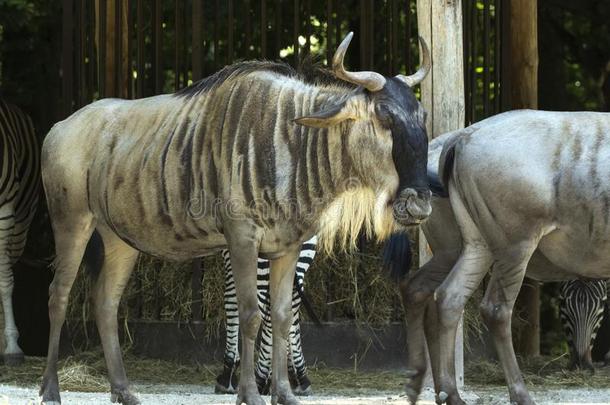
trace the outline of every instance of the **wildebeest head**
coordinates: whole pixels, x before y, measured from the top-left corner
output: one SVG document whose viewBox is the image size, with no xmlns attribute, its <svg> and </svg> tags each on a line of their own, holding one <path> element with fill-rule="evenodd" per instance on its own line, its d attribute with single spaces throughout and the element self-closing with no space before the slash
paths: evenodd
<svg viewBox="0 0 610 405">
<path fill-rule="evenodd" d="M 333 71 L 338 78 L 360 86 L 347 97 L 309 116 L 297 118 L 295 122 L 302 125 L 320 128 L 334 127 L 351 119 L 348 136 L 349 153 L 358 175 L 358 179 L 365 186 L 373 190 L 376 196 L 376 215 L 386 216 L 389 211 L 397 223 L 403 226 L 418 224 L 430 215 L 431 209 L 430 201 L 431 193 L 428 185 L 426 172 L 428 141 L 425 124 L 425 111 L 416 98 L 411 88 L 423 80 L 431 68 L 429 51 L 425 42 L 420 38 L 423 56 L 421 68 L 411 76 L 398 75 L 394 77 L 385 77 L 379 73 L 367 71 L 357 72 L 346 71 L 343 64 L 345 53 L 354 34 L 350 33 L 339 46 L 333 58 Z"/>
</svg>

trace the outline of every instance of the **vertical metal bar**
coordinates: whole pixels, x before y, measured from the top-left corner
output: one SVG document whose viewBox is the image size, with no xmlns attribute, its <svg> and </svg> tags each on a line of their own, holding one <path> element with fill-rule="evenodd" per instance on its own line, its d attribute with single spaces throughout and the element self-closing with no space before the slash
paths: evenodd
<svg viewBox="0 0 610 405">
<path fill-rule="evenodd" d="M 261 0 L 261 29 L 260 27 L 261 33 L 261 58 L 267 58 L 267 9 L 266 0 Z"/>
<path fill-rule="evenodd" d="M 299 40 L 300 22 L 300 0 L 294 0 L 293 5 L 294 3 L 294 20 L 293 25 L 294 29 L 293 33 L 294 59 L 294 67 L 298 66 L 299 62 L 299 45 L 298 38 Z"/>
<path fill-rule="evenodd" d="M 477 56 L 478 56 L 477 51 L 477 10 L 476 3 L 472 3 L 471 8 L 470 28 L 471 34 L 471 54 L 470 56 L 472 65 L 470 71 L 471 77 L 470 75 L 471 110 L 470 114 L 471 122 L 477 122 L 476 111 L 476 102 L 475 102 L 477 95 L 477 74 L 476 70 L 478 65 Z"/>
<path fill-rule="evenodd" d="M 153 20 L 154 26 L 153 37 L 154 55 L 153 66 L 154 88 L 155 94 L 160 94 L 163 90 L 163 77 L 162 54 L 162 44 L 163 40 L 162 31 L 162 22 L 163 18 L 162 13 L 161 0 L 155 0 L 154 7 L 154 16 Z"/>
<path fill-rule="evenodd" d="M 392 76 L 398 73 L 399 65 L 398 66 L 399 61 L 398 40 L 399 23 L 398 0 L 391 0 L 391 14 L 392 18 L 391 43 L 391 57 L 390 72 Z"/>
<path fill-rule="evenodd" d="M 137 17 L 137 77 L 136 98 L 144 97 L 145 68 L 145 44 L 144 21 L 144 17 L 143 0 L 137 0 L 136 11 Z"/>
<path fill-rule="evenodd" d="M 495 41 L 494 50 L 494 113 L 499 113 L 501 110 L 500 98 L 501 85 L 500 87 L 501 79 L 501 48 L 502 44 L 501 39 L 501 22 L 502 18 L 501 15 L 502 11 L 501 6 L 501 0 L 494 0 L 494 27 L 495 25 L 494 37 Z"/>
<path fill-rule="evenodd" d="M 360 0 L 359 4 L 360 8 L 360 36 L 359 34 L 360 44 L 359 48 L 360 50 L 360 69 L 367 69 L 366 61 L 367 63 L 366 52 L 366 36 L 367 26 L 366 28 L 367 23 L 366 14 L 367 10 L 366 9 L 366 0 Z"/>
<path fill-rule="evenodd" d="M 124 90 L 122 85 L 123 81 L 122 58 L 123 53 L 122 28 L 122 20 L 121 16 L 122 12 L 121 5 L 121 0 L 115 0 L 114 7 L 114 47 L 115 53 L 114 62 L 114 71 L 115 79 L 114 94 L 119 97 L 124 97 L 123 90 Z"/>
<path fill-rule="evenodd" d="M 310 38 L 311 34 L 311 20 L 310 22 L 311 16 L 311 0 L 306 0 L 305 7 L 306 5 L 304 26 L 305 40 L 304 54 L 305 56 L 309 55 L 311 48 Z"/>
<path fill-rule="evenodd" d="M 333 54 L 331 38 L 332 38 L 332 30 L 333 18 L 332 14 L 333 6 L 332 0 L 326 0 L 326 24 L 327 22 L 326 31 L 326 55 L 327 65 L 329 66 L 331 65 L 331 61 Z"/>
<path fill-rule="evenodd" d="M 192 39 L 192 69 L 193 81 L 197 81 L 203 77 L 203 4 L 203 0 L 193 0 L 192 32 L 193 30 Z"/>
<path fill-rule="evenodd" d="M 88 57 L 87 76 L 88 85 L 87 87 L 88 91 L 86 97 L 86 101 L 89 102 L 93 100 L 95 85 L 95 63 L 97 59 L 95 55 L 95 26 L 96 28 L 95 6 L 86 0 L 82 0 L 84 4 L 89 4 L 87 11 L 87 52 Z"/>
<path fill-rule="evenodd" d="M 411 20 L 412 16 L 411 11 L 411 0 L 406 0 L 405 14 L 405 34 L 404 38 L 405 42 L 404 41 L 405 63 L 405 70 L 407 75 L 412 70 L 412 66 L 411 61 L 412 61 L 410 45 L 411 43 Z M 468 0 L 464 0 L 465 2 L 470 1 Z"/>
<path fill-rule="evenodd" d="M 175 13 L 174 18 L 175 25 L 174 30 L 174 88 L 175 92 L 181 88 L 181 79 L 180 77 L 182 69 L 181 68 L 181 60 L 182 32 L 184 28 L 183 22 L 181 18 L 182 14 L 181 10 L 182 8 L 183 0 L 175 0 L 174 13 Z"/>
<path fill-rule="evenodd" d="M 490 44 L 491 40 L 490 33 L 490 0 L 484 0 L 484 49 L 484 60 L 483 67 L 484 71 L 483 84 L 483 99 L 484 117 L 488 117 L 490 113 L 490 105 L 491 103 L 489 94 L 490 80 L 490 67 L 491 63 L 490 52 Z"/>
<path fill-rule="evenodd" d="M 220 4 L 219 0 L 215 0 L 215 7 L 214 30 L 214 69 L 217 69 L 219 66 L 219 59 L 220 53 L 219 49 L 220 35 L 219 31 L 220 29 L 219 24 L 220 26 Z"/>
<path fill-rule="evenodd" d="M 342 39 L 341 25 L 342 21 L 342 12 L 341 14 L 342 9 L 343 1 L 338 1 L 334 4 L 336 4 L 336 8 L 335 33 L 335 47 L 337 47 L 340 43 Z M 334 48 L 333 51 L 334 53 Z"/>
<path fill-rule="evenodd" d="M 86 36 L 85 3 L 81 0 L 76 0 L 76 13 L 78 22 L 76 39 L 78 37 L 78 44 L 76 62 L 77 74 L 78 78 L 76 82 L 78 86 L 76 93 L 76 106 L 79 107 L 85 104 L 87 90 L 86 75 L 86 65 L 85 61 L 86 55 Z"/>
<path fill-rule="evenodd" d="M 74 73 L 73 68 L 74 59 L 73 44 L 74 12 L 73 8 L 74 4 L 73 0 L 63 0 L 62 19 L 62 89 L 63 115 L 66 116 L 72 112 L 73 86 Z"/>
<path fill-rule="evenodd" d="M 125 77 L 125 84 L 127 91 L 125 96 L 131 99 L 134 98 L 133 83 L 132 61 L 133 35 L 133 14 L 131 11 L 131 1 L 127 0 L 122 2 L 123 8 L 123 14 L 122 18 L 123 26 L 123 45 L 124 49 L 123 58 L 123 69 Z"/>
<path fill-rule="evenodd" d="M 470 21 L 471 16 L 470 7 L 472 7 L 472 0 L 463 0 L 463 12 L 464 42 L 463 46 L 464 60 L 464 77 L 465 99 L 465 117 L 466 125 L 472 124 L 472 112 L 471 108 L 472 98 L 470 83 L 471 72 L 470 69 L 474 68 L 471 59 L 470 48 L 472 44 L 472 35 Z"/>
<path fill-rule="evenodd" d="M 202 290 L 203 264 L 202 259 L 198 258 L 192 261 L 191 295 L 191 303 L 192 321 L 202 321 L 202 301 L 203 297 Z"/>
<path fill-rule="evenodd" d="M 272 59 L 276 59 L 279 55 L 282 46 L 282 42 L 283 32 L 281 28 L 282 24 L 281 25 L 282 17 L 282 0 L 274 0 L 274 20 L 273 29 L 275 33 L 274 38 L 274 46 L 272 52 Z"/>
<path fill-rule="evenodd" d="M 228 0 L 228 39 L 227 37 L 228 46 L 227 63 L 229 64 L 233 62 L 234 57 L 233 53 L 234 51 L 234 4 L 233 0 Z"/>
<path fill-rule="evenodd" d="M 251 4 L 251 0 L 245 0 L 246 25 L 245 40 L 244 38 L 245 55 L 246 59 L 250 59 L 251 55 L 251 51 L 250 49 L 252 42 L 252 33 Z"/>
<path fill-rule="evenodd" d="M 107 96 L 106 91 L 106 35 L 107 0 L 99 0 L 99 12 L 98 23 L 99 25 L 98 30 L 99 34 L 98 43 L 98 51 L 99 55 L 98 66 L 98 77 L 100 98 L 103 98 Z"/>
<path fill-rule="evenodd" d="M 374 55 L 375 46 L 374 37 L 374 30 L 375 24 L 374 20 L 375 18 L 374 5 L 373 0 L 368 0 L 368 12 L 369 22 L 367 25 L 367 30 L 368 44 L 367 49 L 369 57 L 368 65 L 370 70 L 375 70 L 374 61 L 375 60 Z"/>
</svg>

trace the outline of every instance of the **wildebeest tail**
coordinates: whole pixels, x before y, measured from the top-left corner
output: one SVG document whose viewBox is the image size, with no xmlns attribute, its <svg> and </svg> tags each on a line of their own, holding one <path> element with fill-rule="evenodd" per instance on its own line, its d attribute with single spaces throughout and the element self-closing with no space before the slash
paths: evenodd
<svg viewBox="0 0 610 405">
<path fill-rule="evenodd" d="M 86 247 L 83 259 L 83 264 L 85 268 L 85 271 L 96 279 L 99 275 L 104 262 L 104 246 L 102 237 L 96 229 L 92 235 Z"/>
<path fill-rule="evenodd" d="M 397 282 L 404 278 L 408 273 L 412 263 L 412 256 L 409 237 L 404 233 L 395 233 L 386 242 L 383 249 L 383 266 L 391 278 Z"/>
</svg>

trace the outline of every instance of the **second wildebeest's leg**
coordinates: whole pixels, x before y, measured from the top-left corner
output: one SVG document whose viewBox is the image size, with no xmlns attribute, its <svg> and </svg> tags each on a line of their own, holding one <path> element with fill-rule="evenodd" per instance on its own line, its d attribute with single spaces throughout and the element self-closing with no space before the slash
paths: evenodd
<svg viewBox="0 0 610 405">
<path fill-rule="evenodd" d="M 118 329 L 117 312 L 122 294 L 131 274 L 139 252 L 132 248 L 110 231 L 98 228 L 103 241 L 104 251 L 104 262 L 95 284 L 94 291 L 94 304 L 96 321 L 106 361 L 111 388 L 111 401 L 129 405 L 141 404 L 139 400 L 129 391 L 128 382 L 124 368 L 120 344 L 118 336 Z"/>
<path fill-rule="evenodd" d="M 69 210 L 70 207 L 60 207 L 49 200 L 49 209 L 55 241 L 56 257 L 54 262 L 55 272 L 49 291 L 49 309 L 50 329 L 47 362 L 40 391 L 42 398 L 42 403 L 48 405 L 61 403 L 60 399 L 57 369 L 57 365 L 61 330 L 64 322 L 70 291 L 78 270 L 88 241 L 94 229 L 92 216 L 90 213 L 82 214 L 77 210 Z"/>
<path fill-rule="evenodd" d="M 494 250 L 494 262 L 491 278 L 481 305 L 481 311 L 485 322 L 492 335 L 500 362 L 502 365 L 509 390 L 511 404 L 526 405 L 534 403 L 530 397 L 521 374 L 516 358 L 512 342 L 511 325 L 512 312 L 515 301 L 520 290 L 528 262 L 538 243 L 528 241 L 499 252 Z"/>
<path fill-rule="evenodd" d="M 241 375 L 238 390 L 236 405 L 244 403 L 248 405 L 264 405 L 265 403 L 258 391 L 254 374 L 254 355 L 255 343 L 261 321 L 261 315 L 258 307 L 257 288 L 257 268 L 258 248 L 260 237 L 255 231 L 241 230 L 238 225 L 227 226 L 227 230 L 236 229 L 235 236 L 227 232 L 226 236 L 228 241 L 237 298 L 238 303 L 239 321 L 242 337 L 241 368 Z"/>
<path fill-rule="evenodd" d="M 439 367 L 437 403 L 446 402 L 451 405 L 464 404 L 458 393 L 455 374 L 455 343 L 457 328 L 467 301 L 490 269 L 493 259 L 487 244 L 471 217 L 461 197 L 452 180 L 449 184 L 449 191 L 452 208 L 463 238 L 463 246 L 461 255 L 448 276 L 434 293 L 439 324 Z"/>
<path fill-rule="evenodd" d="M 292 313 L 292 292 L 297 262 L 300 250 L 296 249 L 282 257 L 271 261 L 270 281 L 271 313 L 273 342 L 272 363 L 272 384 L 271 388 L 272 400 L 272 405 L 280 404 L 289 405 L 299 405 L 298 401 L 292 392 L 288 376 L 287 357 L 289 333 L 293 318 Z"/>
<path fill-rule="evenodd" d="M 400 283 L 401 296 L 404 308 L 407 327 L 407 375 L 406 392 L 411 403 L 415 404 L 420 393 L 427 368 L 426 359 L 426 337 L 424 331 L 424 318 L 426 314 L 426 309 L 436 288 L 441 284 L 451 270 L 453 262 L 446 255 L 439 253 L 418 270 L 413 272 Z"/>
</svg>

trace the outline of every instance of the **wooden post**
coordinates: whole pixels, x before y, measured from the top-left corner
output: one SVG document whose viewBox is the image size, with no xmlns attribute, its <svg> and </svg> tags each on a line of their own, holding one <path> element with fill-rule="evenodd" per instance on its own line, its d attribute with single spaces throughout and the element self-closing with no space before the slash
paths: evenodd
<svg viewBox="0 0 610 405">
<path fill-rule="evenodd" d="M 464 127 L 465 117 L 465 106 L 463 56 L 462 0 L 417 0 L 417 10 L 419 33 L 426 41 L 430 48 L 432 56 L 432 70 L 421 86 L 422 103 L 428 114 L 427 128 L 429 137 L 433 138 L 444 133 Z M 461 320 L 456 339 L 456 350 L 455 357 L 457 382 L 459 387 L 463 386 L 464 377 L 463 368 L 463 330 Z M 420 230 L 420 266 L 430 259 L 430 251 L 423 234 Z"/>
<path fill-rule="evenodd" d="M 538 69 L 537 0 L 513 0 L 503 3 L 503 53 L 502 98 L 504 110 L 529 108 L 538 109 Z M 518 353 L 529 356 L 536 356 L 540 354 L 540 288 L 538 283 L 526 278 L 516 303 L 513 318 L 515 326 L 515 346 Z"/>
</svg>

